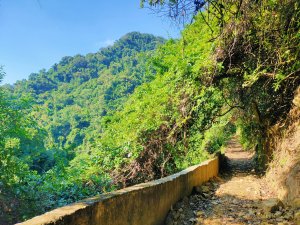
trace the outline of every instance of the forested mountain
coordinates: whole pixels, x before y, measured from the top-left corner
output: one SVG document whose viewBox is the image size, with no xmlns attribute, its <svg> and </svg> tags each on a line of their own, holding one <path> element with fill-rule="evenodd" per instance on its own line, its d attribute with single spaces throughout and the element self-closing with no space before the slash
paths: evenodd
<svg viewBox="0 0 300 225">
<path fill-rule="evenodd" d="M 136 87 L 153 79 L 155 75 L 153 70 L 146 65 L 154 50 L 166 41 L 162 38 L 136 32 L 126 34 L 111 46 L 101 49 L 97 52 L 84 56 L 80 55 L 63 57 L 59 63 L 55 64 L 47 71 L 43 69 L 38 73 L 31 74 L 27 80 L 18 81 L 13 85 L 6 85 L 1 88 L 2 105 L 8 107 L 3 109 L 7 118 L 20 118 L 16 125 L 11 124 L 10 129 L 1 131 L 1 140 L 3 140 L 4 150 L 9 145 L 15 159 L 28 169 L 19 168 L 14 164 L 1 166 L 1 178 L 7 177 L 5 192 L 9 197 L 6 201 L 11 201 L 11 196 L 16 196 L 18 204 L 24 204 L 28 201 L 41 197 L 38 193 L 45 192 L 43 198 L 47 195 L 48 199 L 44 209 L 37 205 L 28 210 L 29 215 L 46 210 L 56 205 L 61 205 L 92 194 L 88 192 L 84 194 L 75 190 L 76 196 L 69 195 L 66 199 L 60 195 L 63 189 L 67 192 L 72 188 L 78 188 L 72 180 L 69 184 L 65 176 L 73 176 L 77 179 L 76 174 L 59 173 L 59 171 L 67 167 L 72 159 L 83 152 L 91 152 L 91 146 L 95 147 L 95 140 L 103 131 L 103 118 L 122 108 L 123 104 Z M 22 178 L 32 177 L 32 184 L 28 185 L 28 181 L 22 181 Z M 93 195 L 102 191 L 102 187 L 97 190 L 93 188 Z M 3 123 L 9 125 L 10 121 L 3 116 Z M 17 181 L 10 176 L 14 174 L 21 179 Z M 55 181 L 51 184 L 47 183 L 47 179 Z M 22 213 L 26 215 L 26 205 Z M 25 190 L 15 190 L 23 187 Z M 22 197 L 27 198 L 18 202 Z M 11 169 L 16 170 L 15 172 L 9 171 Z"/>
<path fill-rule="evenodd" d="M 75 153 L 74 149 L 80 147 L 86 149 L 91 145 L 102 130 L 100 123 L 102 117 L 121 107 L 129 95 L 134 91 L 135 87 L 152 79 L 154 74 L 150 69 L 146 67 L 146 63 L 152 52 L 156 47 L 165 41 L 161 38 L 155 37 L 152 35 L 136 33 L 129 33 L 120 39 L 112 46 L 102 49 L 98 52 L 93 54 L 89 54 L 85 56 L 79 55 L 72 57 L 64 57 L 58 64 L 54 64 L 48 71 L 42 70 L 38 73 L 34 73 L 30 75 L 28 80 L 19 81 L 8 89 L 13 98 L 19 98 L 26 95 L 27 98 L 32 100 L 34 109 L 30 112 L 33 117 L 37 118 L 38 125 L 43 128 L 46 132 L 45 146 L 49 155 L 49 150 L 54 150 L 63 149 L 69 159 L 73 158 Z M 36 158 L 33 166 L 37 166 L 38 172 L 43 172 L 50 168 L 49 162 L 45 164 L 36 162 L 45 160 L 45 156 L 41 154 L 41 158 Z"/>
<path fill-rule="evenodd" d="M 0 94 L 0 141 L 1 159 L 0 163 L 1 189 L 0 197 L 8 208 L 18 205 L 17 215 L 11 215 L 11 218 L 25 219 L 31 216 L 74 201 L 118 188 L 162 177 L 203 161 L 222 148 L 231 135 L 237 133 L 244 148 L 256 150 L 257 170 L 263 170 L 272 158 L 271 139 L 273 127 L 285 120 L 293 104 L 294 93 L 300 83 L 299 24 L 299 4 L 296 0 L 263 1 L 256 3 L 249 1 L 207 1 L 215 4 L 208 4 L 204 1 L 142 1 L 146 4 L 159 7 L 180 7 L 187 2 L 196 7 L 199 13 L 194 18 L 193 23 L 186 26 L 178 40 L 165 40 L 150 35 L 135 33 L 127 34 L 112 46 L 85 56 L 64 57 L 60 62 L 47 71 L 43 70 L 12 86 L 2 86 Z"/>
</svg>

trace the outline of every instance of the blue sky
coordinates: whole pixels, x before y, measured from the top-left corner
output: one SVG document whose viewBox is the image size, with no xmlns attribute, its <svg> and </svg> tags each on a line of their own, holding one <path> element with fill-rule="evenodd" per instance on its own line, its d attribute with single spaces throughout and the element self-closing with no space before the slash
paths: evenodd
<svg viewBox="0 0 300 225">
<path fill-rule="evenodd" d="M 166 38 L 178 36 L 179 30 L 170 24 L 170 20 L 158 16 L 154 14 L 148 9 L 141 9 L 139 6 L 139 0 L 0 0 L 0 65 L 3 65 L 6 75 L 2 83 L 13 83 L 17 80 L 23 79 L 28 77 L 30 73 L 37 72 L 43 68 L 48 69 L 52 65 L 60 60 L 63 56 L 95 52 L 100 48 L 106 46 L 130 31 L 136 31 L 158 35 Z"/>
</svg>

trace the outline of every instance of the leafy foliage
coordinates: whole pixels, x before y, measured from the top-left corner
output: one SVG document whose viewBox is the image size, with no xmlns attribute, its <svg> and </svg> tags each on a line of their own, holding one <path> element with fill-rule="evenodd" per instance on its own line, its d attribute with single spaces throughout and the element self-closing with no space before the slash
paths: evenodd
<svg viewBox="0 0 300 225">
<path fill-rule="evenodd" d="M 249 146 L 253 146 L 257 150 L 260 166 L 265 167 L 267 161 L 271 159 L 272 153 L 268 147 L 267 131 L 272 125 L 285 118 L 291 107 L 294 92 L 300 83 L 299 74 L 299 2 L 292 0 L 280 0 L 272 1 L 264 0 L 255 5 L 250 1 L 244 1 L 239 5 L 232 3 L 226 3 L 227 15 L 224 21 L 225 26 L 219 38 L 218 46 L 215 56 L 217 61 L 223 64 L 222 70 L 214 75 L 214 79 L 215 83 L 222 86 L 225 95 L 228 100 L 229 104 L 238 106 L 240 115 L 239 129 L 242 134 L 247 134 L 247 138 L 243 138 L 245 143 Z"/>
<path fill-rule="evenodd" d="M 220 149 L 224 143 L 230 136 L 231 132 L 218 133 L 220 136 L 210 142 L 205 138 L 212 138 L 203 130 L 219 127 L 220 131 L 229 124 L 227 120 L 223 120 L 223 125 L 215 125 L 210 122 L 214 119 L 216 123 L 220 120 L 217 115 L 223 110 L 224 101 L 220 91 L 216 88 L 210 85 L 205 76 L 215 65 L 211 55 L 215 47 L 215 43 L 210 41 L 211 36 L 209 31 L 209 27 L 204 25 L 203 19 L 199 16 L 195 23 L 186 28 L 182 35 L 182 40 L 170 40 L 158 50 L 150 61 L 156 73 L 155 79 L 138 87 L 125 104 L 124 108 L 105 120 L 106 126 L 105 130 L 98 140 L 99 149 L 96 150 L 96 155 L 106 155 L 103 165 L 108 162 L 108 171 L 114 171 L 113 175 L 114 183 L 121 185 L 129 185 L 162 177 L 207 159 L 209 155 L 208 151 L 212 153 Z M 219 145 L 217 140 L 219 137 Z"/>
</svg>

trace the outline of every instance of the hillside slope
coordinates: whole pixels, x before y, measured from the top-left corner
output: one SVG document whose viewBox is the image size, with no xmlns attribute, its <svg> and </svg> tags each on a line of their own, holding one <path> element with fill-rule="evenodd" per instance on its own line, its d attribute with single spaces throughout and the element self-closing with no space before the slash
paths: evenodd
<svg viewBox="0 0 300 225">
<path fill-rule="evenodd" d="M 269 145 L 273 154 L 272 160 L 269 165 L 266 175 L 267 180 L 272 186 L 277 195 L 281 199 L 287 204 L 292 206 L 296 208 L 300 208 L 300 89 L 298 88 L 293 101 L 294 105 L 292 109 L 285 120 L 278 123 L 272 127 L 269 131 Z"/>
</svg>

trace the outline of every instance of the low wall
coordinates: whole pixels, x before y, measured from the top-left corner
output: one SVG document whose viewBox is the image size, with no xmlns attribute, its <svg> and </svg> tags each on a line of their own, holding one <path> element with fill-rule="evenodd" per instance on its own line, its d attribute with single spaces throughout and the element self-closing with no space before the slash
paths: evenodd
<svg viewBox="0 0 300 225">
<path fill-rule="evenodd" d="M 33 218 L 17 225 L 128 225 L 158 225 L 163 224 L 168 212 L 172 205 L 184 197 L 191 194 L 193 187 L 198 186 L 213 177 L 218 175 L 219 169 L 219 157 L 204 162 L 199 165 L 193 166 L 173 175 L 157 180 L 140 184 L 106 194 L 101 195 L 98 197 L 91 198 L 63 207 L 54 210 Z"/>
</svg>

